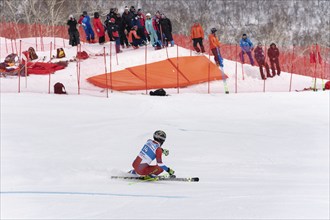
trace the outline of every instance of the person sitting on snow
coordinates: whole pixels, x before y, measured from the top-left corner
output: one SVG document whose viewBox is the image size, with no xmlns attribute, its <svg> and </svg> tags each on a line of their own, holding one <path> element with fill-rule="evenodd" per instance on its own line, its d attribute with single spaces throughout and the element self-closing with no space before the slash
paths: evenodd
<svg viewBox="0 0 330 220">
<path fill-rule="evenodd" d="M 175 171 L 165 165 L 162 161 L 162 154 L 168 157 L 169 151 L 161 147 L 165 141 L 166 137 L 166 133 L 160 130 L 156 130 L 153 135 L 153 140 L 149 139 L 143 147 L 134 161 L 132 165 L 134 169 L 128 172 L 137 175 L 145 176 L 145 179 L 153 178 L 157 178 L 157 175 L 161 174 L 164 171 L 168 172 L 171 177 L 175 177 L 174 175 Z M 150 165 L 155 158 L 158 165 Z"/>
</svg>

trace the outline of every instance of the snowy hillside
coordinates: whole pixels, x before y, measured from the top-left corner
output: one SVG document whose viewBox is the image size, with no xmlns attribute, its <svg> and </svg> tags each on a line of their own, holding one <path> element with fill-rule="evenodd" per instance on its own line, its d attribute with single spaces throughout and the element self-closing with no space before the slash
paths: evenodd
<svg viewBox="0 0 330 220">
<path fill-rule="evenodd" d="M 51 76 L 52 85 L 58 81 L 62 81 L 70 95 L 41 94 L 48 92 L 48 76 L 31 75 L 27 79 L 27 89 L 22 78 L 22 92 L 17 95 L 17 77 L 1 78 L 1 219 L 326 219 L 330 217 L 329 208 L 329 91 L 287 93 L 290 74 L 284 73 L 279 77 L 266 80 L 266 88 L 273 92 L 262 93 L 263 85 L 257 67 L 245 66 L 245 81 L 240 76 L 238 91 L 243 93 L 234 94 L 235 82 L 235 63 L 225 60 L 225 70 L 229 77 L 229 88 L 232 94 L 224 95 L 222 81 L 211 82 L 211 94 L 207 94 L 207 83 L 180 89 L 180 95 L 175 88 L 168 90 L 171 95 L 166 97 L 154 97 L 143 95 L 144 91 L 111 93 L 108 100 L 101 89 L 87 83 L 85 79 L 92 75 L 104 73 L 103 57 L 94 57 L 82 62 L 82 95 L 78 96 L 75 63 L 70 63 L 67 68 Z M 164 163 L 175 170 L 178 177 L 198 176 L 201 182 L 195 183 L 165 182 L 142 182 L 111 180 L 110 175 L 119 175 L 131 169 L 131 165 L 139 150 L 158 128 L 164 130 L 168 137 L 164 145 L 170 152 L 169 156 L 163 158 Z M 138 50 L 126 50 L 118 56 L 119 66 L 113 56 L 113 71 L 144 63 L 144 49 Z M 311 79 L 294 75 L 293 90 L 311 86 Z M 164 59 L 165 50 L 155 51 L 148 47 L 150 62 Z M 102 47 L 98 45 L 83 45 L 87 51 L 102 52 Z M 65 50 L 68 59 L 75 55 L 75 48 Z M 176 56 L 176 48 L 169 48 L 169 56 Z M 179 48 L 180 55 L 190 55 L 189 51 Z M 49 50 L 39 56 L 49 56 Z"/>
</svg>

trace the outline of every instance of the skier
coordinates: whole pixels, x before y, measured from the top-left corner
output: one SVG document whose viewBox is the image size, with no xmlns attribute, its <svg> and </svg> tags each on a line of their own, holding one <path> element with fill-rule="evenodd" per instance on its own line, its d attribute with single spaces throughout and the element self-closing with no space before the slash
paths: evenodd
<svg viewBox="0 0 330 220">
<path fill-rule="evenodd" d="M 267 74 L 267 77 L 274 77 L 270 75 L 269 65 L 268 64 L 265 60 L 265 57 L 261 42 L 260 44 L 259 42 L 258 45 L 254 51 L 254 55 L 257 62 L 259 66 L 261 78 L 264 80 L 266 80 L 266 78 L 263 72 L 263 66 L 265 66 Z"/>
<path fill-rule="evenodd" d="M 95 42 L 94 39 L 94 32 L 90 23 L 90 18 L 87 13 L 87 11 L 84 11 L 83 13 L 83 17 L 84 17 L 81 22 L 82 25 L 86 34 L 86 38 L 89 43 L 93 43 Z"/>
<path fill-rule="evenodd" d="M 78 24 L 76 20 L 73 16 L 74 15 L 70 15 L 67 24 L 69 27 L 68 31 L 69 33 L 69 44 L 73 46 L 76 46 L 80 44 L 80 39 L 79 32 L 77 28 L 77 24 Z"/>
<path fill-rule="evenodd" d="M 220 42 L 217 37 L 215 33 L 216 33 L 217 29 L 216 28 L 212 28 L 211 31 L 211 35 L 210 33 L 209 38 L 210 48 L 214 56 L 215 61 L 217 65 L 223 68 L 224 67 L 223 63 L 223 59 L 220 52 Z"/>
<path fill-rule="evenodd" d="M 165 141 L 166 137 L 166 133 L 160 130 L 156 130 L 153 135 L 153 140 L 149 139 L 143 147 L 134 161 L 132 165 L 134 169 L 128 172 L 134 174 L 145 176 L 145 179 L 155 178 L 164 171 L 168 172 L 173 178 L 175 171 L 165 165 L 162 161 L 162 154 L 168 157 L 169 151 L 161 147 Z M 157 165 L 150 165 L 153 160 L 156 159 Z"/>
<path fill-rule="evenodd" d="M 100 45 L 104 44 L 105 40 L 105 34 L 104 27 L 99 17 L 99 12 L 95 12 L 94 14 L 94 18 L 93 22 L 94 28 L 95 28 L 99 39 L 99 43 Z"/>
<path fill-rule="evenodd" d="M 203 44 L 204 34 L 204 32 L 202 27 L 195 19 L 193 26 L 191 28 L 191 38 L 193 41 L 193 46 L 197 53 L 201 53 L 200 52 L 204 53 L 205 51 Z M 196 45 L 199 44 L 200 48 Z"/>
<path fill-rule="evenodd" d="M 246 37 L 248 36 L 244 33 L 242 36 L 242 39 L 240 41 L 240 46 L 242 50 L 241 53 L 241 60 L 243 64 L 244 62 L 244 54 L 246 53 L 248 56 L 250 60 L 251 65 L 252 65 L 253 67 L 254 63 L 252 56 L 251 51 L 253 51 L 254 47 L 253 49 L 253 44 L 249 38 Z"/>
<path fill-rule="evenodd" d="M 280 75 L 281 71 L 279 63 L 279 52 L 278 48 L 277 48 L 275 43 L 272 43 L 270 46 L 269 50 L 268 48 L 268 53 L 267 53 L 270 60 L 271 67 L 273 76 L 277 75 L 276 74 L 275 70 L 275 66 L 276 64 L 277 74 L 278 75 Z"/>
</svg>

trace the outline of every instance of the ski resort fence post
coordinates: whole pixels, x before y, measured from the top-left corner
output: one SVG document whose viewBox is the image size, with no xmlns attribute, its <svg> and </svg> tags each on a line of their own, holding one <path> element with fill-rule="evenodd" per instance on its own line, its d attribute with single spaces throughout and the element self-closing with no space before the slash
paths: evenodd
<svg viewBox="0 0 330 220">
<path fill-rule="evenodd" d="M 116 59 L 117 65 L 119 65 L 118 58 L 118 54 L 116 49 Z M 115 46 L 116 48 L 116 44 L 114 44 Z"/>
<path fill-rule="evenodd" d="M 317 70 L 317 66 L 318 58 L 317 60 L 318 54 L 318 46 L 316 42 L 315 47 L 316 52 L 315 50 L 315 52 L 316 56 L 315 54 L 316 58 L 315 61 L 314 76 L 314 86 L 313 90 L 316 91 L 317 87 L 316 89 L 317 73 L 316 75 Z"/>
<path fill-rule="evenodd" d="M 48 90 L 48 94 L 50 94 L 50 88 L 51 78 L 51 74 L 49 71 L 49 77 Z M 49 63 L 51 61 L 52 57 L 52 42 L 50 42 L 50 59 Z"/>
<path fill-rule="evenodd" d="M 65 41 L 63 37 L 63 48 L 65 48 Z"/>
<path fill-rule="evenodd" d="M 176 63 L 177 66 L 177 92 L 179 95 L 179 47 L 177 43 L 177 62 L 176 60 L 177 64 Z"/>
<path fill-rule="evenodd" d="M 37 52 L 38 48 L 37 37 L 35 37 L 35 42 L 36 46 L 35 44 L 36 50 Z"/>
<path fill-rule="evenodd" d="M 289 92 L 291 92 L 292 88 L 292 81 L 293 75 L 294 61 L 294 53 L 295 45 L 293 45 L 292 57 L 291 62 L 291 72 L 290 81 L 290 85 Z"/>
<path fill-rule="evenodd" d="M 113 89 L 112 82 L 112 46 L 111 45 L 112 45 L 110 41 L 110 62 L 109 61 L 110 65 L 110 81 L 111 92 L 112 94 L 113 90 L 112 87 Z"/>
<path fill-rule="evenodd" d="M 236 49 L 235 56 L 236 60 L 235 71 L 235 93 L 237 93 L 237 83 L 238 79 L 237 81 L 238 76 L 237 71 L 237 43 L 235 47 L 236 48 L 235 51 Z"/>
<path fill-rule="evenodd" d="M 104 59 L 105 70 L 106 84 L 106 93 L 108 99 L 108 84 L 107 75 L 107 71 L 106 56 L 105 47 L 103 47 L 103 51 Z"/>
<path fill-rule="evenodd" d="M 146 94 L 147 96 L 148 92 L 147 89 L 148 91 L 147 80 L 147 43 L 145 46 L 145 83 Z"/>
<path fill-rule="evenodd" d="M 18 51 L 16 37 L 14 41 L 15 43 L 15 49 L 17 55 L 18 53 Z"/>
<path fill-rule="evenodd" d="M 8 55 L 8 47 L 7 42 L 7 38 L 5 38 L 6 52 Z"/>
<path fill-rule="evenodd" d="M 211 58 L 210 57 L 211 51 L 209 47 L 209 57 L 208 72 L 208 94 L 210 94 L 210 73 L 211 63 Z"/>
<path fill-rule="evenodd" d="M 11 38 L 11 42 L 12 52 L 13 54 L 14 52 L 13 39 L 12 40 Z"/>
</svg>

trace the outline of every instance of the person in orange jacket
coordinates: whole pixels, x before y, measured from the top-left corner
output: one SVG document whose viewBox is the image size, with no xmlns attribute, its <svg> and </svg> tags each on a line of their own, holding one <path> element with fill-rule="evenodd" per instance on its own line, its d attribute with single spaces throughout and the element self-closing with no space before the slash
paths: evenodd
<svg viewBox="0 0 330 220">
<path fill-rule="evenodd" d="M 223 59 L 220 52 L 220 42 L 217 37 L 215 33 L 216 33 L 217 29 L 216 28 L 212 28 L 211 30 L 211 34 L 209 36 L 209 40 L 210 48 L 214 56 L 215 61 L 218 66 L 223 67 L 224 67 L 223 63 Z"/>
<path fill-rule="evenodd" d="M 201 53 L 200 52 L 204 53 L 205 51 L 203 44 L 204 34 L 204 32 L 202 27 L 195 19 L 193 26 L 191 28 L 191 38 L 193 41 L 193 46 L 197 53 Z M 196 45 L 199 44 L 200 48 Z"/>
<path fill-rule="evenodd" d="M 133 26 L 128 35 L 128 40 L 131 45 L 133 45 L 134 50 L 135 49 L 136 49 L 140 47 L 138 46 L 141 42 L 141 38 L 137 35 L 137 31 L 138 27 L 137 26 Z"/>
<path fill-rule="evenodd" d="M 99 13 L 97 12 L 95 12 L 94 15 L 93 23 L 94 29 L 95 29 L 99 39 L 99 44 L 103 44 L 105 41 L 105 32 L 104 27 L 99 17 Z"/>
</svg>

